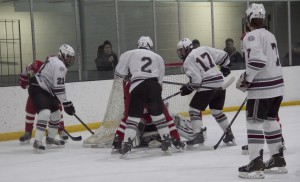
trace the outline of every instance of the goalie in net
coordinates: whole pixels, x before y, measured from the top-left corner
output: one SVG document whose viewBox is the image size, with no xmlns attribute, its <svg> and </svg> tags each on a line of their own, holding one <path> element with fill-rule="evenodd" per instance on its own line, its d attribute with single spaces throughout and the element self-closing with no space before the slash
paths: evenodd
<svg viewBox="0 0 300 182">
<path fill-rule="evenodd" d="M 122 79 L 115 78 L 104 118 L 102 124 L 95 132 L 95 134 L 84 140 L 83 147 L 102 148 L 107 148 L 111 147 L 115 137 L 115 134 L 117 134 L 121 142 L 124 136 L 122 133 L 125 131 L 126 123 L 126 119 L 129 99 L 123 97 L 129 97 L 128 89 L 130 85 Z M 177 97 L 174 99 L 168 99 L 168 106 L 169 112 L 163 103 L 164 109 L 164 113 L 167 120 L 171 135 L 173 139 L 173 144 L 178 141 L 177 146 L 181 145 L 179 136 L 173 120 L 169 113 L 177 113 L 181 112 L 187 109 L 189 102 L 189 98 Z M 135 142 L 136 147 L 139 143 L 145 145 L 153 140 L 156 140 L 156 128 L 151 125 L 151 119 L 147 118 L 147 113 L 145 112 L 143 119 L 144 126 L 142 125 L 139 127 L 141 131 L 140 136 Z M 183 73 L 181 69 L 182 63 L 175 63 L 171 64 L 166 64 L 166 75 L 163 80 L 170 81 L 179 81 L 184 83 L 188 81 L 188 79 Z M 178 91 L 180 87 L 175 85 L 171 85 L 163 84 L 163 98 L 173 94 Z M 128 102 L 124 102 L 124 100 L 128 100 Z"/>
</svg>

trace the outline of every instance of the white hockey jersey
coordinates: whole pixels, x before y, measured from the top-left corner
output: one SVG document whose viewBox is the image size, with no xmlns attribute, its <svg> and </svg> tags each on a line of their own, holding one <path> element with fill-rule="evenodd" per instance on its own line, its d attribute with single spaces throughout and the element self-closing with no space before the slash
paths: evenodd
<svg viewBox="0 0 300 182">
<path fill-rule="evenodd" d="M 252 84 L 250 86 L 247 91 L 248 93 L 247 99 L 252 99 L 271 98 L 273 97 L 282 96 L 284 92 L 284 83 L 281 65 L 280 63 L 277 42 L 273 34 L 264 28 L 253 30 L 247 33 L 243 40 L 243 46 L 245 51 L 246 73 L 246 80 Z"/>
<path fill-rule="evenodd" d="M 202 46 L 192 50 L 187 57 L 183 65 L 185 73 L 190 79 L 190 83 L 204 86 L 215 87 L 220 87 L 222 86 L 224 82 L 222 74 L 218 68 L 217 65 L 223 66 L 224 67 L 231 63 L 228 55 L 225 51 L 206 46 Z M 209 89 L 199 88 L 198 87 L 197 91 L 202 91 L 207 90 Z"/>
<path fill-rule="evenodd" d="M 135 49 L 126 52 L 121 55 L 115 71 L 116 75 L 122 78 L 126 77 L 129 74 L 131 74 L 131 81 L 130 92 L 138 85 L 144 81 L 146 79 L 153 78 L 157 78 L 159 83 L 161 84 L 163 80 L 163 77 L 165 73 L 165 67 L 164 62 L 161 56 L 149 50 L 143 49 Z"/>
<path fill-rule="evenodd" d="M 65 76 L 67 72 L 67 69 L 64 63 L 57 56 L 53 56 L 48 58 L 40 69 L 35 76 L 38 82 L 39 86 L 54 96 L 57 96 L 62 103 L 68 101 L 67 98 L 65 90 Z"/>
</svg>

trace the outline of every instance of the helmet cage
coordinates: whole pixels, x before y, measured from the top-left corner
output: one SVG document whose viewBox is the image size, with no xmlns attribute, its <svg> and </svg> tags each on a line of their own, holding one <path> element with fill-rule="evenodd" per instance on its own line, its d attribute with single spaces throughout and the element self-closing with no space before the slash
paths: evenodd
<svg viewBox="0 0 300 182">
<path fill-rule="evenodd" d="M 59 49 L 58 57 L 62 60 L 67 68 L 73 65 L 75 61 L 75 54 L 74 49 L 70 46 L 66 44 L 63 44 Z"/>
<path fill-rule="evenodd" d="M 192 50 L 193 48 L 192 41 L 190 39 L 186 38 L 185 38 L 181 40 L 180 40 L 177 45 L 177 54 L 180 59 L 185 60 L 188 55 Z"/>
</svg>

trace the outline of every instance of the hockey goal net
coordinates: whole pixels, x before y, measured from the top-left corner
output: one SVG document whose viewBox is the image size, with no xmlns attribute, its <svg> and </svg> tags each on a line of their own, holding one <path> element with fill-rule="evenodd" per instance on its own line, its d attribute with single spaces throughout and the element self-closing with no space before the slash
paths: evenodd
<svg viewBox="0 0 300 182">
<path fill-rule="evenodd" d="M 115 78 L 113 83 L 112 90 L 106 110 L 105 116 L 101 125 L 95 132 L 95 134 L 89 137 L 83 142 L 83 146 L 86 147 L 98 148 L 105 147 L 111 147 L 112 142 L 116 131 L 123 116 L 124 109 L 123 80 L 119 78 Z M 173 63 L 169 64 L 166 64 L 166 72 L 164 77 L 164 81 L 184 83 L 188 83 L 188 78 L 183 72 L 182 63 Z M 188 111 L 188 106 L 191 96 L 187 96 L 183 97 L 179 96 L 175 96 L 165 101 L 169 109 L 170 114 L 174 114 Z M 162 98 L 165 98 L 179 91 L 181 86 L 167 84 L 163 84 Z"/>
</svg>

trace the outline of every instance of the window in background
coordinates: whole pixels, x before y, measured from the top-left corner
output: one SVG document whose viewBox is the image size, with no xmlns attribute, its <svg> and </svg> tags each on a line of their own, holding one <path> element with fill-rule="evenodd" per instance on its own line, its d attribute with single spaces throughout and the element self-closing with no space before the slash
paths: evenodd
<svg viewBox="0 0 300 182">
<path fill-rule="evenodd" d="M 181 32 L 182 38 L 186 37 L 192 39 L 190 40 L 196 39 L 200 40 L 199 41 L 201 46 L 212 46 L 212 38 L 211 17 L 211 7 L 210 2 L 204 1 L 206 2 L 189 2 L 181 1 L 180 7 L 181 17 Z"/>
<path fill-rule="evenodd" d="M 83 43 L 83 58 L 82 62 L 83 66 L 83 80 L 101 80 L 112 79 L 114 75 L 113 71 L 118 61 L 118 49 L 116 16 L 116 12 L 114 0 L 110 0 L 108 1 L 85 1 L 81 3 L 81 12 L 80 10 L 81 18 L 82 37 Z"/>
<path fill-rule="evenodd" d="M 231 67 L 232 70 L 245 69 L 245 65 L 244 60 L 242 57 L 241 42 L 241 37 L 245 28 L 243 28 L 243 23 L 242 21 L 245 16 L 245 12 L 247 8 L 246 2 L 214 2 L 214 14 L 215 36 L 215 47 L 218 49 L 225 50 L 229 54 L 232 66 Z"/>
<path fill-rule="evenodd" d="M 291 8 L 291 41 L 292 39 L 291 46 L 292 50 L 291 51 L 292 65 L 300 65 L 300 23 L 299 19 L 300 15 L 300 2 L 298 1 L 292 1 L 290 2 Z M 288 54 L 286 54 L 285 57 L 286 58 L 288 64 Z"/>
<path fill-rule="evenodd" d="M 284 65 L 283 61 L 285 55 L 288 51 L 288 21 L 287 2 L 285 1 L 267 1 L 269 2 L 261 1 L 252 1 L 248 3 L 250 4 L 254 2 L 255 3 L 261 3 L 264 5 L 267 14 L 265 20 L 266 25 L 270 32 L 272 32 L 275 36 L 277 40 L 279 55 L 281 60 L 281 64 Z"/>
<path fill-rule="evenodd" d="M 178 15 L 178 10 L 177 1 L 156 1 L 155 5 L 156 17 L 157 39 L 157 53 L 161 55 L 163 58 L 166 64 L 171 63 L 178 62 L 180 61 L 178 57 L 176 52 L 177 46 L 179 39 Z"/>
<path fill-rule="evenodd" d="M 18 76 L 22 70 L 28 64 L 32 62 L 32 53 L 31 34 L 30 19 L 30 15 L 28 10 L 24 11 L 24 7 L 29 7 L 29 1 L 27 1 L 22 3 L 6 1 L 8 2 L 1 1 L 0 4 L 0 86 L 6 86 L 17 85 Z"/>
<path fill-rule="evenodd" d="M 33 3 L 34 23 L 35 33 L 36 58 L 45 61 L 47 56 L 52 55 L 57 55 L 59 47 L 63 44 L 67 44 L 71 46 L 75 51 L 75 56 L 76 58 L 77 50 L 76 33 L 74 5 L 72 0 L 56 1 L 55 2 L 34 0 Z M 76 61 L 68 70 L 66 81 L 67 82 L 79 81 L 78 72 L 78 62 Z"/>
<path fill-rule="evenodd" d="M 142 36 L 149 36 L 154 43 L 154 29 L 153 14 L 152 1 L 118 1 L 118 8 L 119 14 L 118 12 L 119 25 L 120 47 L 120 52 L 121 54 L 129 50 L 137 48 L 137 43 L 138 39 Z"/>
</svg>

